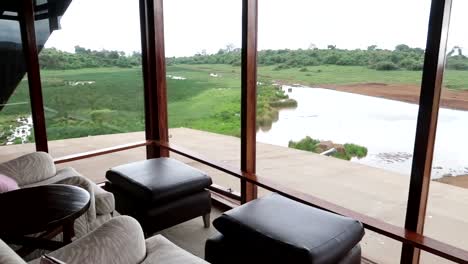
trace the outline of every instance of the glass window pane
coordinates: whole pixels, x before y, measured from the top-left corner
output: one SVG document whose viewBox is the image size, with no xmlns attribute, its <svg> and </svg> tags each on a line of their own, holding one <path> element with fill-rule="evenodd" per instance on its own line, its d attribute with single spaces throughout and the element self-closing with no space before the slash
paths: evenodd
<svg viewBox="0 0 468 264">
<path fill-rule="evenodd" d="M 84 176 L 94 182 L 99 183 L 103 182 L 107 180 L 105 177 L 106 173 L 110 168 L 124 164 L 139 161 L 146 159 L 146 148 L 142 147 L 123 151 L 94 157 L 86 159 L 69 162 L 57 165 L 57 169 L 62 169 L 67 167 L 71 167 Z"/>
<path fill-rule="evenodd" d="M 40 53 L 40 61 L 49 148 L 51 154 L 56 157 L 145 140 L 145 135 L 143 85 L 141 63 L 141 45 L 138 2 L 120 0 L 116 1 L 104 0 L 97 1 L 87 0 L 73 0 L 63 16 L 59 18 L 60 29 L 53 32 Z M 37 24 L 46 23 L 48 29 L 48 20 L 35 22 Z M 108 7 L 112 5 L 112 12 L 108 12 Z"/>
<path fill-rule="evenodd" d="M 25 76 L 26 67 L 24 57 L 20 29 L 18 21 L 2 19 L 0 19 L 0 117 L 0 163 L 17 157 L 27 153 L 35 151 L 34 136 L 32 124 L 28 82 Z"/>
<path fill-rule="evenodd" d="M 457 262 L 450 261 L 441 257 L 431 254 L 427 252 L 422 252 L 420 258 L 420 263 L 439 264 L 453 264 Z"/>
<path fill-rule="evenodd" d="M 466 208 L 468 207 L 468 159 L 465 150 L 468 146 L 468 142 L 465 138 L 468 133 L 468 61 L 466 48 L 468 43 L 465 27 L 468 20 L 465 13 L 468 8 L 468 3 L 465 1 L 453 0 L 447 50 L 447 58 L 442 91 L 432 166 L 432 180 L 430 184 L 428 202 L 425 223 L 424 234 L 468 251 L 468 237 L 464 234 L 468 227 L 468 216 Z M 432 254 L 425 257 L 430 258 Z"/>
<path fill-rule="evenodd" d="M 403 227 L 406 208 L 417 117 L 419 96 L 430 6 L 429 0 L 408 1 L 401 0 L 395 1 L 307 1 L 298 0 L 288 6 L 282 1 L 259 0 L 259 32 L 257 122 L 257 173 L 295 189 L 395 225 Z M 368 231 L 363 240 L 363 257 L 378 263 L 394 263 L 399 261 L 402 244 Z"/>
<path fill-rule="evenodd" d="M 241 1 L 218 1 L 214 0 L 204 1 L 173 0 L 164 2 L 165 33 L 167 65 L 168 112 L 170 132 L 170 143 L 189 149 L 206 157 L 236 168 L 240 168 L 240 104 L 241 84 L 240 80 L 241 40 Z M 240 188 L 239 180 L 214 170 L 209 172 L 215 183 L 239 192 Z"/>
</svg>

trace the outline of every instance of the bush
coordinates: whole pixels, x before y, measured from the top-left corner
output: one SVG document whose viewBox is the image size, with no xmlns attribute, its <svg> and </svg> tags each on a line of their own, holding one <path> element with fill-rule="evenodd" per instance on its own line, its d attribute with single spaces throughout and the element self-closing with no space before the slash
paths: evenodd
<svg viewBox="0 0 468 264">
<path fill-rule="evenodd" d="M 362 158 L 366 156 L 368 151 L 367 148 L 359 145 L 348 143 L 344 144 L 342 148 L 341 145 L 332 143 L 334 148 L 338 150 L 331 154 L 331 156 L 337 158 L 345 160 L 351 160 L 353 157 Z M 308 136 L 303 139 L 297 142 L 291 140 L 288 144 L 288 147 L 312 152 L 316 153 L 320 153 L 328 149 L 322 149 L 318 147 L 321 142 Z"/>
<path fill-rule="evenodd" d="M 272 123 L 277 121 L 279 117 L 279 113 L 277 109 L 273 108 L 265 108 L 265 109 L 258 111 L 257 118 L 257 126 L 264 127 L 269 127 L 271 128 Z"/>
<path fill-rule="evenodd" d="M 359 63 L 357 63 L 349 56 L 343 56 L 335 63 L 338 65 L 356 65 Z"/>
<path fill-rule="evenodd" d="M 384 71 L 388 71 L 397 70 L 399 69 L 397 65 L 392 62 L 386 61 L 381 61 L 383 62 L 379 62 L 373 67 L 377 70 Z"/>
<path fill-rule="evenodd" d="M 335 54 L 330 54 L 332 55 L 329 55 L 325 57 L 323 62 L 326 64 L 329 64 L 336 65 L 338 60 L 340 59 L 339 55 Z"/>
<path fill-rule="evenodd" d="M 279 109 L 286 107 L 293 107 L 297 106 L 297 102 L 294 100 L 289 98 L 287 94 L 286 95 L 284 91 L 277 87 L 267 83 L 269 81 L 261 80 L 262 85 L 258 85 L 257 96 L 257 128 L 267 129 L 271 127 L 272 123 L 278 120 L 279 114 Z"/>
<path fill-rule="evenodd" d="M 419 71 L 423 70 L 423 68 L 424 66 L 422 62 L 415 62 L 415 63 L 406 67 L 407 70 L 415 71 Z"/>
<path fill-rule="evenodd" d="M 448 69 L 461 70 L 468 70 L 468 63 L 464 61 L 458 60 L 448 60 L 447 67 Z"/>
<path fill-rule="evenodd" d="M 291 140 L 290 142 L 289 140 L 288 146 L 289 148 L 293 148 L 306 151 L 315 152 L 318 144 L 321 142 L 308 136 L 305 137 L 305 138 L 297 142 Z"/>
<path fill-rule="evenodd" d="M 293 99 L 283 99 L 269 103 L 271 107 L 280 108 L 293 107 L 297 107 L 297 101 Z"/>
<path fill-rule="evenodd" d="M 344 146 L 346 154 L 352 157 L 362 158 L 366 156 L 368 151 L 367 148 L 359 145 L 349 143 L 345 143 Z"/>
<path fill-rule="evenodd" d="M 308 72 L 309 70 L 305 67 L 302 68 L 298 71 L 303 72 Z"/>
<path fill-rule="evenodd" d="M 403 59 L 399 64 L 400 67 L 405 69 L 414 71 L 418 71 L 423 69 L 423 63 L 413 59 Z"/>
</svg>

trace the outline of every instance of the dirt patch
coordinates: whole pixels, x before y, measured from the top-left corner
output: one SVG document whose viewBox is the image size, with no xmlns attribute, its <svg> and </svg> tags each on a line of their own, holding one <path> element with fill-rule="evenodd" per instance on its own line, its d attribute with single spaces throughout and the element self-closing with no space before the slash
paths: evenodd
<svg viewBox="0 0 468 264">
<path fill-rule="evenodd" d="M 347 92 L 365 95 L 401 101 L 410 103 L 419 104 L 420 86 L 409 84 L 395 84 L 373 83 L 359 83 L 361 84 L 339 85 L 316 85 L 320 87 L 345 92 Z M 468 91 L 462 91 L 450 90 L 444 87 L 441 97 L 441 107 L 445 108 L 463 110 L 468 110 Z"/>
<path fill-rule="evenodd" d="M 468 189 L 468 175 L 460 175 L 458 176 L 444 176 L 440 178 L 433 180 L 442 183 L 448 184 Z"/>
</svg>

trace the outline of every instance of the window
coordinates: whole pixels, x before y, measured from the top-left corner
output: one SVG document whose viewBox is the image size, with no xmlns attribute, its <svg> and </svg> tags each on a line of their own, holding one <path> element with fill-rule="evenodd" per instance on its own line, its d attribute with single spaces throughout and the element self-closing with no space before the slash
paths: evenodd
<svg viewBox="0 0 468 264">
<path fill-rule="evenodd" d="M 173 0 L 164 2 L 165 36 L 165 43 L 167 62 L 167 82 L 168 110 L 170 142 L 232 167 L 239 168 L 240 164 L 240 120 L 241 70 L 240 66 L 241 58 L 241 1 L 205 1 Z M 215 183 L 235 192 L 240 192 L 239 180 L 215 170 L 209 170 Z M 191 162 L 193 166 L 199 167 L 199 163 Z"/>
<path fill-rule="evenodd" d="M 468 141 L 464 140 L 468 132 L 467 122 L 468 118 L 468 59 L 465 54 L 468 41 L 464 30 L 467 20 L 464 13 L 468 6 L 464 1 L 453 1 L 447 48 L 447 58 L 438 117 L 437 131 L 432 164 L 432 179 L 429 190 L 428 204 L 425 221 L 424 234 L 454 246 L 467 250 L 467 237 L 461 234 L 468 228 L 464 215 L 468 201 L 467 179 L 468 171 L 468 159 L 464 150 L 468 147 Z M 424 252 L 421 259 L 422 264 L 431 256 Z"/>
<path fill-rule="evenodd" d="M 100 0 L 102 1 L 74 0 L 60 19 L 60 29 L 53 32 L 40 54 L 41 73 L 49 149 L 52 156 L 59 157 L 144 140 L 145 135 L 143 85 L 141 63 L 141 45 L 139 11 L 138 2 Z M 112 5 L 112 12 L 106 11 Z M 104 180 L 104 173 L 99 178 Z M 124 159 L 121 163 L 127 163 Z M 140 159 L 145 157 L 141 154 Z"/>
<path fill-rule="evenodd" d="M 430 1 L 329 1 L 296 1 L 290 5 L 284 5 L 284 1 L 265 1 L 259 0 L 259 30 L 257 120 L 257 173 L 289 187 L 398 226 L 404 226 L 418 109 L 419 96 L 430 6 Z M 380 263 L 393 263 L 399 261 L 402 244 L 368 230 L 362 244 L 364 258 Z"/>
<path fill-rule="evenodd" d="M 25 64 L 19 22 L 15 20 L 0 19 L 0 62 L 0 101 L 0 162 L 4 162 L 35 150 L 29 94 L 27 77 L 25 77 Z M 16 17 L 16 13 L 8 13 Z"/>
</svg>

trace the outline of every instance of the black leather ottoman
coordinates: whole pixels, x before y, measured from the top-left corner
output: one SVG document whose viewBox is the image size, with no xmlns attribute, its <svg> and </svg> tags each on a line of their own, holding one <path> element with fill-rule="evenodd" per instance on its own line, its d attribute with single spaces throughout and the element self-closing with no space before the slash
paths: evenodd
<svg viewBox="0 0 468 264">
<path fill-rule="evenodd" d="M 146 235 L 148 235 L 199 216 L 203 216 L 205 227 L 209 227 L 210 222 L 211 202 L 210 192 L 205 189 L 212 184 L 211 178 L 204 173 L 179 161 L 168 158 L 156 158 L 127 164 L 115 167 L 106 172 L 106 177 L 109 181 L 104 188 L 113 193 L 115 197 L 116 209 L 119 213 L 132 216 L 140 222 Z"/>
<path fill-rule="evenodd" d="M 307 206 L 276 194 L 272 194 L 226 212 L 221 216 L 214 220 L 213 224 L 220 233 L 206 242 L 205 253 L 205 259 L 212 264 L 251 263 L 286 263 L 305 264 L 313 263 L 317 264 L 348 263 L 361 263 L 361 252 L 359 243 L 365 233 L 361 223 L 352 219 Z"/>
</svg>

